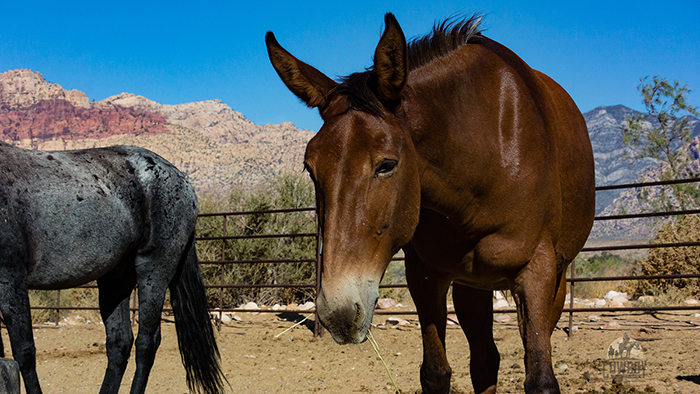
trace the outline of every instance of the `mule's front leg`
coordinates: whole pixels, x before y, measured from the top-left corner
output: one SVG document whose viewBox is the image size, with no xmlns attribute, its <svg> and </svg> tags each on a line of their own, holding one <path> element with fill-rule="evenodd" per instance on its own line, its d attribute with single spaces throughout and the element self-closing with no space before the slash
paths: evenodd
<svg viewBox="0 0 700 394">
<path fill-rule="evenodd" d="M 549 246 L 539 246 L 532 260 L 519 272 L 512 285 L 513 295 L 516 301 L 519 327 L 525 351 L 525 361 L 526 377 L 524 385 L 526 393 L 560 393 L 559 386 L 554 374 L 552 366 L 551 341 L 551 322 L 557 284 L 557 275 L 553 249 Z"/>
<path fill-rule="evenodd" d="M 446 306 L 446 297 L 451 281 L 427 269 L 424 264 L 410 247 L 405 247 L 406 260 L 405 260 L 407 283 L 418 313 L 421 328 L 423 348 L 423 362 L 421 366 L 420 375 L 421 384 L 424 394 L 447 394 L 450 390 L 451 369 L 447 359 L 445 349 L 446 319 L 447 315 Z"/>
</svg>

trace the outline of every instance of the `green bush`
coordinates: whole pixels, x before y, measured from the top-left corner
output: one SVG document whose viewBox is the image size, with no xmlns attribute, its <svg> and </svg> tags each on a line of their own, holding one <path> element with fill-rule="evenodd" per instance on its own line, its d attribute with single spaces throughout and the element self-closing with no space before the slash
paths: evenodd
<svg viewBox="0 0 700 394">
<path fill-rule="evenodd" d="M 631 274 L 635 265 L 636 261 L 632 259 L 605 251 L 587 258 L 579 254 L 574 263 L 576 277 L 592 277 L 623 276 Z M 574 296 L 578 298 L 602 298 L 608 291 L 613 290 L 624 292 L 627 286 L 626 281 L 602 282 L 577 282 L 575 285 Z M 569 266 L 569 276 L 570 278 L 571 266 Z"/>
<path fill-rule="evenodd" d="M 269 189 L 246 193 L 236 190 L 225 196 L 218 195 L 200 196 L 200 213 L 256 211 L 293 208 L 305 208 L 313 206 L 315 202 L 313 185 L 307 176 L 300 174 L 286 174 L 272 181 Z M 280 238 L 242 239 L 220 241 L 198 241 L 197 246 L 200 261 L 233 260 L 285 260 L 312 259 L 316 258 L 316 242 L 314 237 L 286 237 Z M 229 216 L 225 219 L 220 216 L 199 218 L 197 226 L 197 237 L 230 236 L 249 236 L 271 234 L 288 234 L 315 233 L 316 229 L 314 211 L 289 213 L 263 213 Z M 205 284 L 214 285 L 221 283 L 230 284 L 315 284 L 315 264 L 311 262 L 289 262 L 284 263 L 229 264 L 225 265 L 202 265 L 202 271 Z M 233 308 L 250 301 L 266 305 L 274 303 L 302 303 L 314 299 L 314 289 L 270 288 L 218 289 L 208 289 L 210 307 Z"/>
</svg>

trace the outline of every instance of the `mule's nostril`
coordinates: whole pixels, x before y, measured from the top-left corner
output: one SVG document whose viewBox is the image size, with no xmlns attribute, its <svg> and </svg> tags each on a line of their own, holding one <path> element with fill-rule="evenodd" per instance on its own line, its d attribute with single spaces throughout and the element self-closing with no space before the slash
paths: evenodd
<svg viewBox="0 0 700 394">
<path fill-rule="evenodd" d="M 356 325 L 361 324 L 364 318 L 363 313 L 363 309 L 361 304 L 356 302 L 355 305 L 355 316 L 353 320 L 353 321 Z"/>
</svg>

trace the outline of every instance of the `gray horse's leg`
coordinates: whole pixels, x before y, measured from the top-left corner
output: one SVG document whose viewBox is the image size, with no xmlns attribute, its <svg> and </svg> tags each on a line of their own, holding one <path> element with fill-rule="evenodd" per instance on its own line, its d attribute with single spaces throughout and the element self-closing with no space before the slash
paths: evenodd
<svg viewBox="0 0 700 394">
<path fill-rule="evenodd" d="M 114 394 L 118 393 L 127 365 L 134 339 L 129 316 L 129 307 L 130 295 L 135 285 L 135 276 L 133 272 L 116 277 L 108 275 L 98 280 L 99 292 L 100 310 L 105 327 L 106 335 L 106 349 L 108 360 L 108 365 L 99 394 Z"/>
<path fill-rule="evenodd" d="M 168 262 L 169 259 L 161 256 L 157 256 L 153 253 L 147 256 L 138 256 L 136 262 L 138 281 L 139 309 L 139 324 L 137 337 L 135 342 L 136 348 L 136 370 L 131 389 L 131 394 L 144 394 L 149 375 L 154 362 L 156 352 L 161 342 L 161 332 L 160 321 L 167 288 L 175 272 L 179 260 L 177 257 L 170 259 L 174 262 Z"/>
<path fill-rule="evenodd" d="M 0 269 L 0 306 L 10 339 L 13 357 L 18 364 L 24 381 L 25 389 L 28 394 L 41 394 L 41 390 L 36 371 L 36 350 L 33 337 L 31 315 L 25 274 Z"/>
</svg>

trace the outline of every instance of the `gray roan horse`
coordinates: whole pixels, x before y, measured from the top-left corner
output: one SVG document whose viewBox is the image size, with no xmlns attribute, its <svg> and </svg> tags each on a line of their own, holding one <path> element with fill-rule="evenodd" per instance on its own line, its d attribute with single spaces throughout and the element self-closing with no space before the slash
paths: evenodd
<svg viewBox="0 0 700 394">
<path fill-rule="evenodd" d="M 471 377 L 476 392 L 495 392 L 500 359 L 492 334 L 492 290 L 510 289 L 516 301 L 520 332 L 525 349 L 525 389 L 529 394 L 560 391 L 552 369 L 550 337 L 560 316 L 566 292 L 565 269 L 585 243 L 594 218 L 594 175 L 592 151 L 584 119 L 569 95 L 551 79 L 528 66 L 510 50 L 480 34 L 478 18 L 453 19 L 437 25 L 432 34 L 407 43 L 394 15 L 386 14 L 386 28 L 374 53 L 374 65 L 365 72 L 353 74 L 337 83 L 284 50 L 270 32 L 266 37 L 267 49 L 274 68 L 288 88 L 308 105 L 318 108 L 325 123 L 306 148 L 305 164 L 315 184 L 319 219 L 323 237 L 321 291 L 317 299 L 319 318 L 338 343 L 363 342 L 370 327 L 380 280 L 393 254 L 403 247 L 408 284 L 419 315 L 423 342 L 422 385 L 424 394 L 449 392 L 451 371 L 445 352 L 446 296 L 452 282 L 455 310 L 471 349 Z"/>
<path fill-rule="evenodd" d="M 170 289 L 179 346 L 190 390 L 214 394 L 221 391 L 225 380 L 220 369 L 220 358 L 208 312 L 194 244 L 194 231 L 198 210 L 196 194 L 184 175 L 168 162 L 152 152 L 139 148 L 126 146 L 59 152 L 46 152 L 25 150 L 0 142 L 0 307 L 10 338 L 13 356 L 19 364 L 27 393 L 34 394 L 41 392 L 37 374 L 28 289 L 60 289 L 78 286 L 96 279 L 98 284 L 100 310 L 106 331 L 108 364 L 100 393 L 118 393 L 134 340 L 129 317 L 129 295 L 138 284 L 139 306 L 139 322 L 136 342 L 136 370 L 130 393 L 144 393 L 148 378 L 161 337 L 160 320 L 167 289 Z"/>
</svg>

